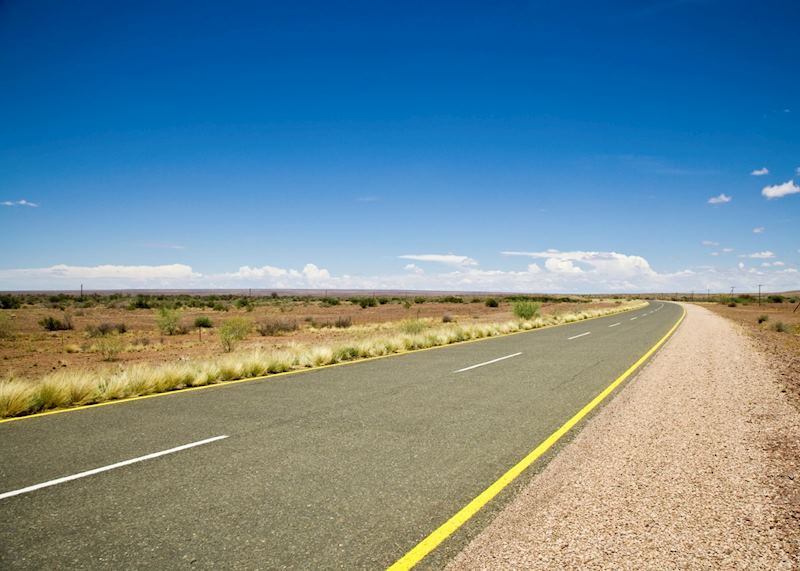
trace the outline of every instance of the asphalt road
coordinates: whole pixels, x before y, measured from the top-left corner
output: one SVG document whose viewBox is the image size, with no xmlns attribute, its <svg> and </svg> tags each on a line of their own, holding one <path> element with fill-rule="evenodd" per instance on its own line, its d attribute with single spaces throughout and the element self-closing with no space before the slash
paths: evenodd
<svg viewBox="0 0 800 571">
<path fill-rule="evenodd" d="M 683 310 L 676 304 L 655 302 L 643 310 L 538 331 L 294 375 L 0 424 L 0 568 L 143 568 L 376 569 L 388 567 L 514 465 L 641 357 L 677 322 Z M 220 436 L 215 440 L 28 492 L 24 488 Z"/>
</svg>

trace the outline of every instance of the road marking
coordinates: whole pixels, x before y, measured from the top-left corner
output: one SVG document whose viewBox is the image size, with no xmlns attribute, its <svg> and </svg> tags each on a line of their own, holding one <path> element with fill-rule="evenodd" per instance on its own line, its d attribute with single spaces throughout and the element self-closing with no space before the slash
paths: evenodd
<svg viewBox="0 0 800 571">
<path fill-rule="evenodd" d="M 485 362 L 474 365 L 467 367 L 454 371 L 454 373 L 458 373 L 466 371 L 477 368 L 483 366 L 491 364 L 507 359 L 521 355 L 523 353 L 520 352 L 513 354 L 502 357 Z"/>
<path fill-rule="evenodd" d="M 576 339 L 590 334 L 591 334 L 591 332 L 586 332 L 584 333 L 570 337 L 567 339 L 570 340 Z"/>
<path fill-rule="evenodd" d="M 603 401 L 622 383 L 629 377 L 673 334 L 685 317 L 686 313 L 685 308 L 680 318 L 664 336 L 621 375 L 557 430 L 520 461 L 444 523 L 426 537 L 388 568 L 388 571 L 406 571 L 412 568 L 475 515 L 483 507 L 511 483 L 527 468 L 546 452 L 565 434 Z"/>
<path fill-rule="evenodd" d="M 618 322 L 608 326 L 609 328 L 618 326 L 622 323 Z"/>
<path fill-rule="evenodd" d="M 0 500 L 34 491 L 40 489 L 82 478 L 115 469 L 143 461 L 152 459 L 223 439 L 227 438 L 227 435 L 222 435 L 179 446 L 174 448 L 123 461 L 102 467 L 59 478 L 19 489 L 0 494 Z"/>
<path fill-rule="evenodd" d="M 630 320 L 636 320 L 638 316 L 633 316 L 635 317 L 630 318 Z"/>
</svg>

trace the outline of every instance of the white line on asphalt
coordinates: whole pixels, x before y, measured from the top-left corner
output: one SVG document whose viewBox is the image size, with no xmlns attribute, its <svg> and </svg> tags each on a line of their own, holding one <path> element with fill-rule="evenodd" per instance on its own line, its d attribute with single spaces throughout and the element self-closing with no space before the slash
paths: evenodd
<svg viewBox="0 0 800 571">
<path fill-rule="evenodd" d="M 635 317 L 631 317 L 630 320 L 636 320 L 638 316 L 633 316 Z"/>
<path fill-rule="evenodd" d="M 156 458 L 158 457 L 227 438 L 227 435 L 222 435 L 179 446 L 174 448 L 123 461 L 102 467 L 59 478 L 34 485 L 0 494 L 0 500 L 34 491 L 43 488 L 71 481 L 129 465 L 139 462 Z"/>
<path fill-rule="evenodd" d="M 609 328 L 613 327 L 618 326 L 622 323 L 618 322 L 613 324 L 612 324 L 608 326 Z"/>
<path fill-rule="evenodd" d="M 573 336 L 568 338 L 568 340 L 571 340 L 579 338 L 590 334 L 592 332 L 586 332 L 581 334 Z"/>
<path fill-rule="evenodd" d="M 454 371 L 454 373 L 458 373 L 466 371 L 477 368 L 483 366 L 491 364 L 507 359 L 521 355 L 523 353 L 520 352 L 513 354 L 502 357 L 485 362 L 474 365 L 467 367 Z"/>
</svg>

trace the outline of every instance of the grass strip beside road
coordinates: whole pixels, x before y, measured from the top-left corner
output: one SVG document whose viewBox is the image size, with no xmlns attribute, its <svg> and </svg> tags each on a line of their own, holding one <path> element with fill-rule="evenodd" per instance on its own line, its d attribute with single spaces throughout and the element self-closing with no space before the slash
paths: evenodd
<svg viewBox="0 0 800 571">
<path fill-rule="evenodd" d="M 272 376 L 289 374 L 352 362 L 383 357 L 506 335 L 514 334 L 596 318 L 641 308 L 646 302 L 638 302 L 612 308 L 588 310 L 576 313 L 548 315 L 532 319 L 493 324 L 449 325 L 432 328 L 425 331 L 332 346 L 295 347 L 283 351 L 243 353 L 212 359 L 156 365 L 134 365 L 112 373 L 87 371 L 60 371 L 36 381 L 10 379 L 0 383 L 0 423 L 37 415 L 58 413 L 82 407 L 97 406 L 157 396 L 183 390 L 192 390 L 261 379 Z"/>
</svg>

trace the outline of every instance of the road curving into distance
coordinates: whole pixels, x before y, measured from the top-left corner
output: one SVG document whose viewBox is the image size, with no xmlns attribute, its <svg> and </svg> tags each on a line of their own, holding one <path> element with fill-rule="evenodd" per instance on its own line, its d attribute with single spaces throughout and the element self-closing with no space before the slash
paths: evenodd
<svg viewBox="0 0 800 571">
<path fill-rule="evenodd" d="M 332 568 L 408 568 L 441 543 L 438 550 L 459 539 L 436 531 L 500 479 L 635 364 L 672 330 L 684 312 L 678 304 L 653 302 L 643 309 L 541 330 L 265 380 L 26 419 L 0 424 L 0 568 L 164 568 L 168 566 L 319 569 Z"/>
</svg>

